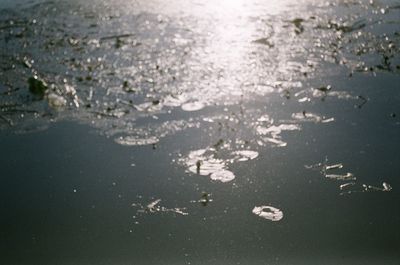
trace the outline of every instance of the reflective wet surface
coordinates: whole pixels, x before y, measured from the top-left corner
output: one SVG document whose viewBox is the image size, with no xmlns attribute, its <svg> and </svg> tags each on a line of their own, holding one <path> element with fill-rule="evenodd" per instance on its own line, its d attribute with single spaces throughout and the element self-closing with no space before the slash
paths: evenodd
<svg viewBox="0 0 400 265">
<path fill-rule="evenodd" d="M 398 264 L 400 260 L 400 212 L 399 203 L 400 140 L 400 3 L 396 1 L 224 1 L 62 1 L 24 1 L 3 1 L 0 6 L 0 156 L 2 163 L 0 193 L 1 209 L 0 260 L 6 264 Z"/>
</svg>

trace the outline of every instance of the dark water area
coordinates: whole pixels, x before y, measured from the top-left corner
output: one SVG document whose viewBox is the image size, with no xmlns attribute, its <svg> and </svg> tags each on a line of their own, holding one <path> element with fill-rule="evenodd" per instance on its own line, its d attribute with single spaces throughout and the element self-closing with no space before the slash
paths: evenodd
<svg viewBox="0 0 400 265">
<path fill-rule="evenodd" d="M 83 264 L 123 265 L 128 264 L 400 264 L 400 140 L 400 1 L 227 1 L 127 1 L 35 1 L 0 1 L 0 264 Z"/>
</svg>

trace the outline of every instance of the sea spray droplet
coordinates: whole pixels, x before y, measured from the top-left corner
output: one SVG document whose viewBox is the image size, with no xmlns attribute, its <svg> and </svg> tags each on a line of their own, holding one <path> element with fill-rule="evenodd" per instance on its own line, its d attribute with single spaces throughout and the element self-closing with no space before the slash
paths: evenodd
<svg viewBox="0 0 400 265">
<path fill-rule="evenodd" d="M 280 221 L 283 217 L 283 213 L 281 210 L 271 206 L 257 206 L 253 208 L 252 212 L 262 218 L 273 221 Z"/>
</svg>

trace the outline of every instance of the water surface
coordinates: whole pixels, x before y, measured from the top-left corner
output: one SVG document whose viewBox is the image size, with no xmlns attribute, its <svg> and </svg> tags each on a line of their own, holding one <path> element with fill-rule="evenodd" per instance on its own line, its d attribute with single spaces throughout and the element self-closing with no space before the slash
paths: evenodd
<svg viewBox="0 0 400 265">
<path fill-rule="evenodd" d="M 2 163 L 0 194 L 1 207 L 0 261 L 5 264 L 398 264 L 400 260 L 399 153 L 400 2 L 396 1 L 212 1 L 71 1 L 24 1 L 5 1 L 0 4 L 0 156 Z"/>
</svg>

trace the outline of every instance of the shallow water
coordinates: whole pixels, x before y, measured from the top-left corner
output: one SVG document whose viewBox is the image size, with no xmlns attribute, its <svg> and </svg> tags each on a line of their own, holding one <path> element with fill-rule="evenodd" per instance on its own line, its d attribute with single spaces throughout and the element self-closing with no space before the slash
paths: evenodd
<svg viewBox="0 0 400 265">
<path fill-rule="evenodd" d="M 400 260 L 399 162 L 400 100 L 400 1 L 217 1 L 97 1 L 25 1 L 5 1 L 0 4 L 0 154 L 2 169 L 0 191 L 1 210 L 0 259 L 3 264 L 398 264 Z"/>
</svg>

